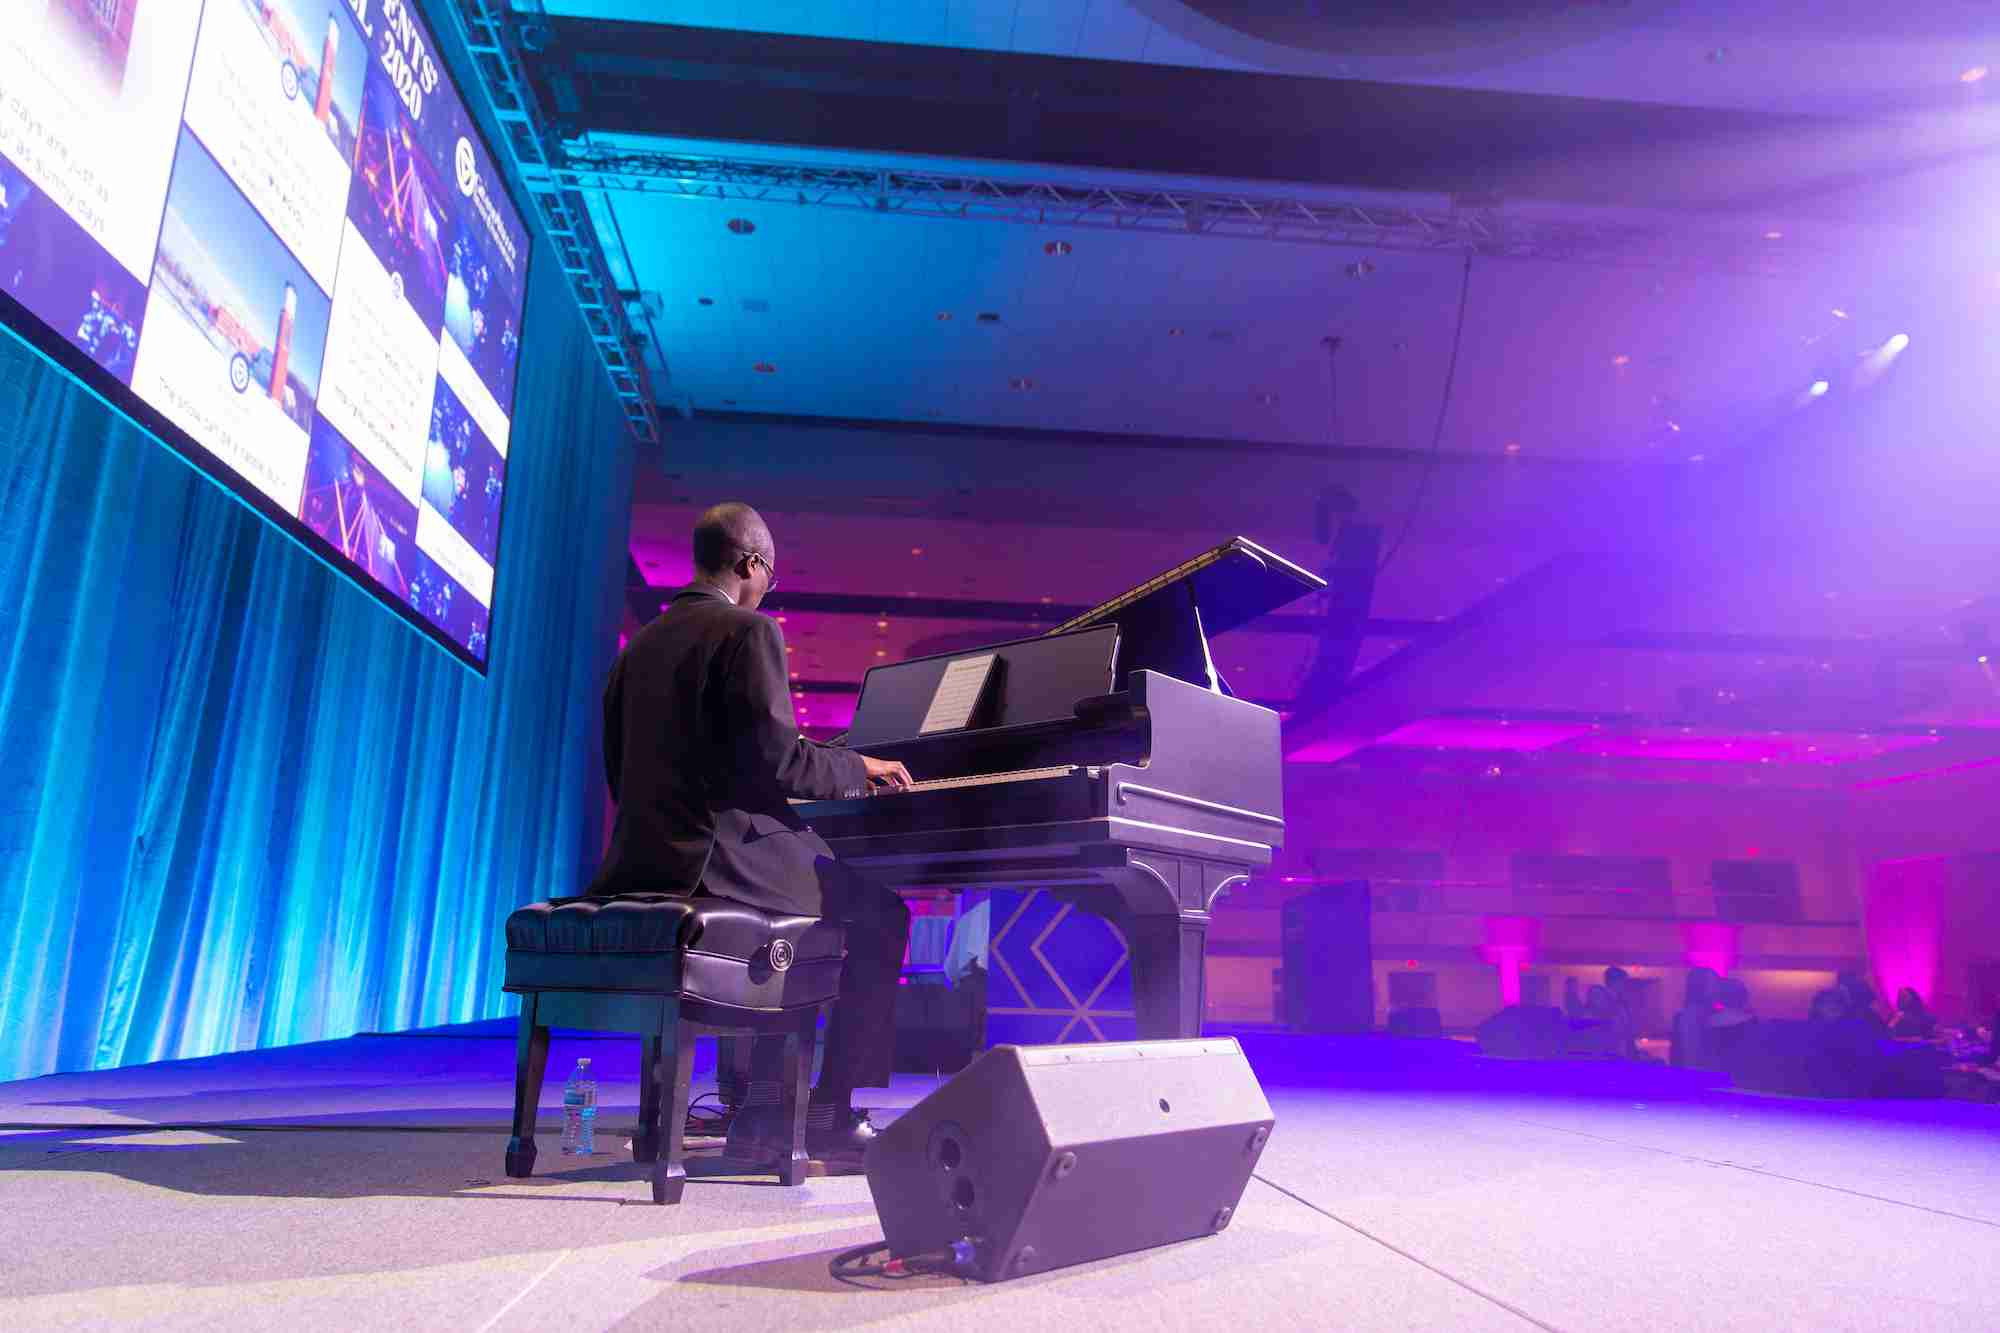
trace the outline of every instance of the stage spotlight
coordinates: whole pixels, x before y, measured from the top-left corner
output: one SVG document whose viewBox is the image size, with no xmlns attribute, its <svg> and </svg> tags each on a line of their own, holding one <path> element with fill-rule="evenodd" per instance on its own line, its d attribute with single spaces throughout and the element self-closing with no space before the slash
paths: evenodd
<svg viewBox="0 0 2000 1333">
<path fill-rule="evenodd" d="M 1824 379 L 1817 379 L 1810 385 L 1808 392 L 1809 396 L 1817 398 L 1825 395 L 1830 389 L 1830 382 Z"/>
<path fill-rule="evenodd" d="M 1889 338 L 1875 350 L 1865 355 L 1855 376 L 1855 386 L 1859 388 L 1868 386 L 1880 378 L 1910 342 L 1909 335 L 1898 333 Z"/>
</svg>

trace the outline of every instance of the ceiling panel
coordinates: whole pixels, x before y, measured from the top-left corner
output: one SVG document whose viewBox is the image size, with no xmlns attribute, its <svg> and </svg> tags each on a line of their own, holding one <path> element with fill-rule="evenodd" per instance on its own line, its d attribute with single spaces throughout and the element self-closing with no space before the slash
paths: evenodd
<svg viewBox="0 0 2000 1333">
<path fill-rule="evenodd" d="M 1959 104 L 1982 93 L 1980 82 L 1960 82 L 1968 70 L 1999 65 L 1990 7 L 1979 0 L 1916 0 L 1892 7 L 1846 0 L 1803 6 L 1754 6 L 1735 0 L 1637 0 L 1617 5 L 1509 6 L 1503 20 L 1476 30 L 1460 25 L 1391 50 L 1353 39 L 1336 55 L 1265 41 L 1214 21 L 1179 0 L 782 0 L 545 0 L 551 14 L 866 40 L 1519 92 L 1750 109 L 1834 113 L 1916 100 Z M 1387 16 L 1366 6 L 1350 6 L 1356 22 L 1382 28 Z"/>
<path fill-rule="evenodd" d="M 1911 324 L 1913 301 L 1864 276 L 1681 272 L 1483 258 L 1466 275 L 1460 256 L 1308 247 L 1252 239 L 1029 227 L 754 202 L 618 193 L 609 202 L 659 348 L 667 393 L 698 408 L 1415 450 L 1587 459 L 1714 460 L 1749 432 L 1804 406 L 1807 385 L 1847 370 L 1858 355 Z M 1456 336 L 1459 351 L 1442 431 L 1437 422 Z M 814 154 L 785 149 L 784 160 L 810 161 Z"/>
</svg>

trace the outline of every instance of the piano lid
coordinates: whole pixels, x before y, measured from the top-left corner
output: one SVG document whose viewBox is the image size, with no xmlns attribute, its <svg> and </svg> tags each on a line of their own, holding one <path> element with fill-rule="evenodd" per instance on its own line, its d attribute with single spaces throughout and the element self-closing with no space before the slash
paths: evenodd
<svg viewBox="0 0 2000 1333">
<path fill-rule="evenodd" d="M 1123 688 L 1130 670 L 1152 669 L 1214 690 L 1219 686 L 1207 645 L 1207 636 L 1237 628 L 1308 593 L 1325 589 L 1326 580 L 1239 535 L 1056 627 L 1050 634 L 1064 634 L 1097 624 L 1118 624 L 1122 634 L 1117 666 L 1118 688 Z"/>
</svg>

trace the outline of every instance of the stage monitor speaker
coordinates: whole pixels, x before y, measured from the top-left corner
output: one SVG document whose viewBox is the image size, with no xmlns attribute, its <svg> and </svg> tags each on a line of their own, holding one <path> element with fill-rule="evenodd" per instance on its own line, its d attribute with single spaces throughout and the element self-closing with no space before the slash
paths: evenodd
<svg viewBox="0 0 2000 1333">
<path fill-rule="evenodd" d="M 1281 912 L 1281 961 L 1284 1005 L 1283 1020 L 1294 1031 L 1325 1033 L 1370 1031 L 1374 1024 L 1374 988 L 1372 962 L 1370 885 L 1364 880 L 1314 886 L 1284 903 Z"/>
<path fill-rule="evenodd" d="M 1236 1040 L 1221 1038 L 992 1048 L 881 1131 L 866 1153 L 866 1174 L 889 1248 L 897 1257 L 930 1254 L 970 1239 L 971 1259 L 960 1269 L 991 1282 L 1219 1232 L 1228 1225 L 1274 1125 L 1272 1111 Z"/>
</svg>

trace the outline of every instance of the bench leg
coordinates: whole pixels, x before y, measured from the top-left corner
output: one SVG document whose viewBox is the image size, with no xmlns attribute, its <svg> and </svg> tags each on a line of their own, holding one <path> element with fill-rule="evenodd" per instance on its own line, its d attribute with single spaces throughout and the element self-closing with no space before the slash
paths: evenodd
<svg viewBox="0 0 2000 1333">
<path fill-rule="evenodd" d="M 680 1002 L 670 999 L 664 1003 L 661 1029 L 657 1039 L 660 1049 L 659 1073 L 661 1098 L 655 1117 L 655 1129 L 660 1147 L 653 1165 L 652 1197 L 655 1204 L 679 1204 L 687 1177 L 684 1162 L 684 1135 L 690 1097 L 695 1039 L 692 1031 L 680 1021 Z"/>
<path fill-rule="evenodd" d="M 781 1155 L 776 1165 L 779 1182 L 788 1186 L 802 1185 L 806 1179 L 809 1156 L 806 1147 L 806 1126 L 818 1010 L 806 1011 L 796 1028 L 785 1036 L 780 1120 L 788 1126 L 789 1152 Z"/>
<path fill-rule="evenodd" d="M 751 1079 L 753 1038 L 719 1034 L 716 1039 L 718 1098 L 728 1111 L 733 1112 L 742 1109 Z"/>
<path fill-rule="evenodd" d="M 633 1141 L 633 1158 L 636 1163 L 647 1164 L 657 1161 L 660 1143 L 660 1115 L 663 1042 L 661 1035 L 656 1033 L 644 1036 L 640 1074 L 640 1098 L 637 1129 Z"/>
<path fill-rule="evenodd" d="M 524 1178 L 532 1175 L 537 1153 L 534 1141 L 537 1110 L 543 1086 L 549 1046 L 549 1029 L 538 1022 L 536 994 L 530 993 L 523 997 L 518 1029 L 514 1111 L 511 1136 L 506 1151 L 506 1173 L 509 1177 Z"/>
</svg>

